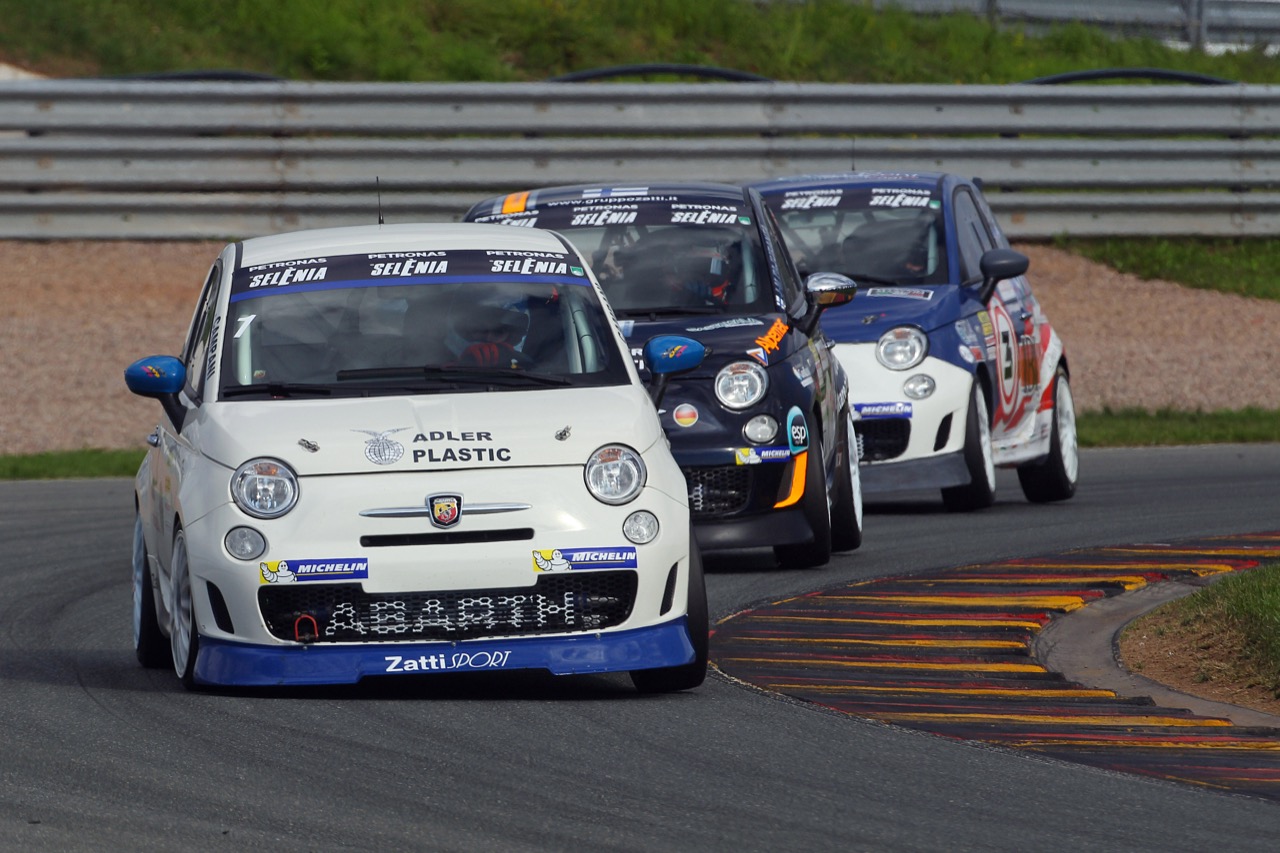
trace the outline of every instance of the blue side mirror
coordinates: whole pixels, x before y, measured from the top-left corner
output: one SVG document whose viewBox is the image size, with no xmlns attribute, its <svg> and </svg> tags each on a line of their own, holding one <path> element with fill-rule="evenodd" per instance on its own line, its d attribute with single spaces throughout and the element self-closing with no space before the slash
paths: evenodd
<svg viewBox="0 0 1280 853">
<path fill-rule="evenodd" d="M 643 347 L 643 358 L 650 371 L 655 375 L 667 375 L 694 369 L 701 364 L 706 354 L 706 347 L 695 339 L 677 335 L 661 335 L 648 340 Z"/>
<path fill-rule="evenodd" d="M 185 365 L 177 358 L 170 356 L 149 356 L 133 363 L 125 369 L 125 382 L 130 391 L 141 396 L 158 398 L 176 394 L 184 387 L 186 379 Z"/>
<path fill-rule="evenodd" d="M 660 335 L 650 339 L 642 346 L 643 358 L 653 377 L 649 392 L 655 406 L 659 405 L 666 389 L 670 376 L 694 369 L 701 365 L 707 353 L 706 346 L 694 339 L 677 335 Z"/>
</svg>

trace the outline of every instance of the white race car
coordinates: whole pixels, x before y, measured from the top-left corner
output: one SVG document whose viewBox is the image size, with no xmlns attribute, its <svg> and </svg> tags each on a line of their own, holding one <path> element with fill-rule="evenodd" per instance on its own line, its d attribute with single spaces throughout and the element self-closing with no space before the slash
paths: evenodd
<svg viewBox="0 0 1280 853">
<path fill-rule="evenodd" d="M 685 480 L 670 453 L 654 404 L 669 373 L 695 368 L 705 352 L 695 340 L 671 335 L 648 341 L 645 361 L 656 370 L 652 389 L 645 389 L 593 274 L 570 243 L 547 231 L 463 224 L 351 227 L 260 237 L 230 244 L 221 252 L 202 288 L 182 355 L 144 357 L 124 372 L 130 391 L 160 400 L 164 413 L 137 476 L 133 564 L 135 652 L 143 666 L 173 666 L 184 686 L 349 683 L 367 677 L 537 668 L 560 674 L 626 671 L 642 692 L 696 687 L 705 677 L 708 639 L 707 606 L 700 557 L 691 535 Z"/>
</svg>

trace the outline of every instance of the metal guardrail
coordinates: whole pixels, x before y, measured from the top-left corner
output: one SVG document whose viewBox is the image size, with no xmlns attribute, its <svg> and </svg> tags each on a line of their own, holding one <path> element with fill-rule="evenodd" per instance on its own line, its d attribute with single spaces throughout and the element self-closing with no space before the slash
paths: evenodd
<svg viewBox="0 0 1280 853">
<path fill-rule="evenodd" d="M 942 170 L 980 176 L 1011 236 L 1166 234 L 1273 234 L 1280 223 L 1280 87 L 1239 85 L 1191 86 L 921 86 L 772 83 L 614 84 L 371 84 L 106 80 L 56 80 L 0 84 L 0 238 L 217 238 L 375 221 L 379 195 L 386 221 L 453 221 L 482 196 L 556 183 L 659 179 L 734 181 L 847 169 Z"/>
</svg>

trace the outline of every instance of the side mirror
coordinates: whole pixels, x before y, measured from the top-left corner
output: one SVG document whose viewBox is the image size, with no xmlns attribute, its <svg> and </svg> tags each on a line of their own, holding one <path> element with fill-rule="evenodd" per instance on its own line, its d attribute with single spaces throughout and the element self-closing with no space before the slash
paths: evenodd
<svg viewBox="0 0 1280 853">
<path fill-rule="evenodd" d="M 688 337 L 676 335 L 661 335 L 649 339 L 642 348 L 643 358 L 653 377 L 649 390 L 655 406 L 659 405 L 668 384 L 670 376 L 692 370 L 701 365 L 707 353 L 706 347 L 698 341 Z"/>
<path fill-rule="evenodd" d="M 805 287 L 810 299 L 811 310 L 801 323 L 806 333 L 811 333 L 821 312 L 831 307 L 846 304 L 854 299 L 859 285 L 853 280 L 842 274 L 831 272 L 817 272 L 808 276 L 805 281 Z"/>
<path fill-rule="evenodd" d="M 984 306 L 988 303 L 997 284 L 1001 281 L 1025 274 L 1029 266 L 1029 258 L 1021 253 L 1008 249 L 999 248 L 986 251 L 980 259 L 980 269 L 984 277 L 978 291 L 978 299 Z"/>
<path fill-rule="evenodd" d="M 158 399 L 176 429 L 180 430 L 185 419 L 186 409 L 178 400 L 178 395 L 186 383 L 185 365 L 180 359 L 170 356 L 149 356 L 134 362 L 125 369 L 125 383 L 130 391 L 141 396 Z"/>
</svg>

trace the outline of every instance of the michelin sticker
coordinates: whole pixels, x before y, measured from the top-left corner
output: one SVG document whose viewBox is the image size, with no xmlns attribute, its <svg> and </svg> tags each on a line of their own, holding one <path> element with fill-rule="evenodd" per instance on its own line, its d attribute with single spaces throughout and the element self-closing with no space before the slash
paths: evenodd
<svg viewBox="0 0 1280 853">
<path fill-rule="evenodd" d="M 567 571 L 630 568 L 637 568 L 637 550 L 633 547 L 614 547 L 616 548 L 578 549 L 537 549 L 532 552 L 534 570 L 540 572 L 562 572 Z"/>
<path fill-rule="evenodd" d="M 368 578 L 368 560 L 360 558 L 345 558 L 324 560 L 285 560 L 260 562 L 260 584 L 279 584 L 323 580 L 340 580 Z"/>
</svg>

